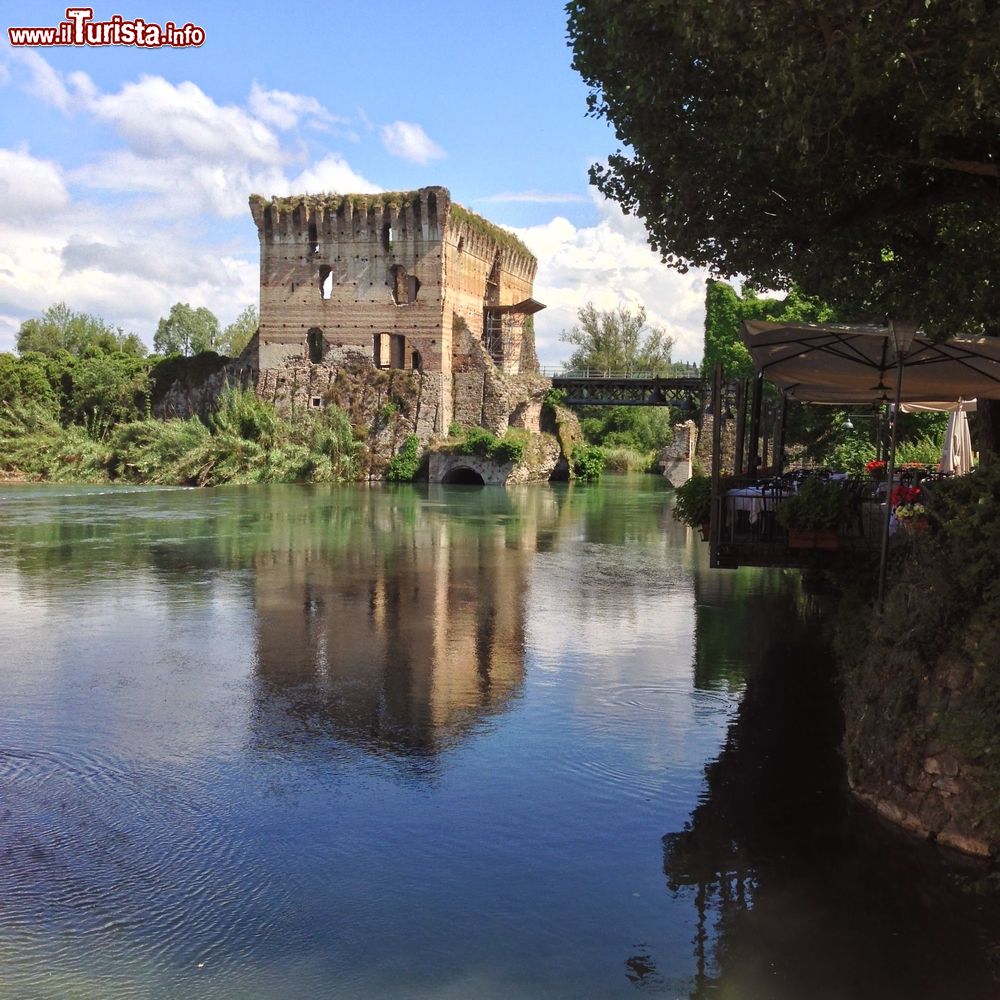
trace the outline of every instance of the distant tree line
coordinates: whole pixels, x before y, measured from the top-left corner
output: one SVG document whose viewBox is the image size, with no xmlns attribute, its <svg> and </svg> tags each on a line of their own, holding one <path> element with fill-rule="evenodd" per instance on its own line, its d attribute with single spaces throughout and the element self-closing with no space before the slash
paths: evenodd
<svg viewBox="0 0 1000 1000">
<path fill-rule="evenodd" d="M 150 356 L 140 337 L 91 314 L 74 311 L 64 302 L 46 308 L 41 315 L 23 322 L 16 337 L 17 355 L 0 352 L 0 404 L 36 406 L 65 425 L 80 423 L 100 437 L 118 423 L 146 416 L 150 412 L 157 376 L 173 369 L 163 363 L 169 358 L 212 351 L 230 356 L 239 355 L 256 331 L 258 322 L 256 306 L 250 305 L 223 330 L 212 311 L 177 302 L 160 322 L 154 339 L 155 354 Z"/>
</svg>

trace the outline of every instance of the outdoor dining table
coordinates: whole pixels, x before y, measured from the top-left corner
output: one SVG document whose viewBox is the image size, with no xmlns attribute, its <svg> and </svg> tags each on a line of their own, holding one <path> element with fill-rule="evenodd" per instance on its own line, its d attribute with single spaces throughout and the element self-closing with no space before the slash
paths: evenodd
<svg viewBox="0 0 1000 1000">
<path fill-rule="evenodd" d="M 754 486 L 745 487 L 729 490 L 727 494 L 734 512 L 747 512 L 750 525 L 755 524 L 764 508 L 764 487 Z"/>
</svg>

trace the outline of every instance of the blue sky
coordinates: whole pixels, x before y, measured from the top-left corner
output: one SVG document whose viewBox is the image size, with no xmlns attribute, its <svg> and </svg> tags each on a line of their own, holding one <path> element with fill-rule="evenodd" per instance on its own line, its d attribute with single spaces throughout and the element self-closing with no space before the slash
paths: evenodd
<svg viewBox="0 0 1000 1000">
<path fill-rule="evenodd" d="M 588 184 L 587 168 L 618 148 L 612 129 L 586 115 L 586 87 L 572 68 L 561 3 L 507 0 L 497 5 L 449 0 L 230 4 L 177 2 L 119 3 L 93 7 L 95 21 L 119 15 L 159 23 L 196 23 L 207 33 L 203 47 L 186 49 L 10 47 L 5 32 L 11 26 L 54 25 L 65 18 L 65 5 L 37 2 L 4 4 L 0 58 L 0 350 L 11 349 L 19 323 L 59 299 L 133 330 L 150 344 L 157 320 L 177 300 L 210 307 L 225 324 L 257 297 L 258 243 L 246 202 L 249 194 L 400 189 L 443 183 L 461 203 L 518 232 L 540 259 L 535 294 L 550 307 L 535 320 L 542 363 L 556 364 L 567 352 L 558 335 L 574 323 L 576 309 L 591 299 L 601 308 L 639 304 L 675 338 L 675 359 L 698 360 L 701 350 L 705 275 L 670 271 L 647 247 L 642 224 L 603 200 Z"/>
</svg>

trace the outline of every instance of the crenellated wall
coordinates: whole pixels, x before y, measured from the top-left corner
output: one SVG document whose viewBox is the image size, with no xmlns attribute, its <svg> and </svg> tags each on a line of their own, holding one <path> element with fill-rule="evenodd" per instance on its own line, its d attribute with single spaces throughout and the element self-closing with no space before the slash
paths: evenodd
<svg viewBox="0 0 1000 1000">
<path fill-rule="evenodd" d="M 443 326 L 442 239 L 451 198 L 445 188 L 428 188 L 401 194 L 304 196 L 266 200 L 255 194 L 249 202 L 261 241 L 259 368 L 272 368 L 295 356 L 321 362 L 333 348 L 362 347 L 379 367 L 449 372 L 451 359 L 450 326 Z"/>
<path fill-rule="evenodd" d="M 427 187 L 414 191 L 359 195 L 307 195 L 268 199 L 253 194 L 249 202 L 260 240 L 260 327 L 254 362 L 263 371 L 300 357 L 319 364 L 341 349 L 365 350 L 377 367 L 449 373 L 470 367 L 469 336 L 483 342 L 485 310 L 530 300 L 537 261 L 515 236 L 452 202 L 447 188 Z M 524 315 L 500 308 L 494 319 L 493 361 L 506 372 L 519 372 L 522 357 L 534 358 L 533 344 L 524 345 Z"/>
</svg>

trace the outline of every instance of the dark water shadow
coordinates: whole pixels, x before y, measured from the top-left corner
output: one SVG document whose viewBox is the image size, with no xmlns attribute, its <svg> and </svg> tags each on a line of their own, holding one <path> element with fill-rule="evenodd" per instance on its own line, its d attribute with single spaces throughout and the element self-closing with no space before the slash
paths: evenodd
<svg viewBox="0 0 1000 1000">
<path fill-rule="evenodd" d="M 697 973 L 689 996 L 818 1000 L 986 1000 L 1000 995 L 1000 899 L 981 896 L 989 870 L 889 829 L 849 797 L 839 748 L 843 728 L 835 691 L 835 667 L 814 613 L 788 605 L 772 608 L 771 640 L 753 648 L 745 695 L 720 757 L 706 768 L 706 795 L 683 830 L 663 837 L 664 870 L 669 891 L 692 901 L 698 926 L 692 943 Z M 650 958 L 639 983 L 654 987 L 658 974 Z"/>
</svg>

